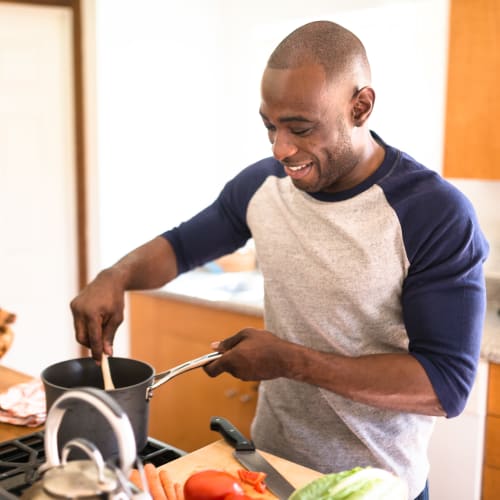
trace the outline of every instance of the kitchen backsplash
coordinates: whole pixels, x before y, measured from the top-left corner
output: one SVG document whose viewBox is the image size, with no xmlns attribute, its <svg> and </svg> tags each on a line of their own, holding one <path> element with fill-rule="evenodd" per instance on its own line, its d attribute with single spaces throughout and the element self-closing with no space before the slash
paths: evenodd
<svg viewBox="0 0 500 500">
<path fill-rule="evenodd" d="M 486 288 L 487 294 L 488 304 L 496 308 L 500 311 L 500 278 L 496 277 L 486 276 Z"/>
<path fill-rule="evenodd" d="M 447 179 L 467 196 L 474 206 L 482 228 L 488 240 L 490 247 L 490 253 L 485 265 L 485 273 L 493 281 L 500 280 L 500 181 L 453 179 Z"/>
</svg>

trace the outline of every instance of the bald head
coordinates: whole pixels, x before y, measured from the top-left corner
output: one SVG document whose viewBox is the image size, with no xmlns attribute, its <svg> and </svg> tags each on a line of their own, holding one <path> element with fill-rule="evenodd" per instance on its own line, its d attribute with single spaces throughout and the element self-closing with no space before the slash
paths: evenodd
<svg viewBox="0 0 500 500">
<path fill-rule="evenodd" d="M 327 79 L 332 80 L 341 79 L 351 81 L 355 87 L 359 88 L 371 84 L 371 74 L 369 64 L 363 44 L 352 32 L 335 23 L 328 21 L 315 21 L 300 27 L 287 36 L 275 49 L 268 60 L 267 67 L 275 69 L 292 69 L 311 63 L 320 64 L 324 69 Z"/>
</svg>

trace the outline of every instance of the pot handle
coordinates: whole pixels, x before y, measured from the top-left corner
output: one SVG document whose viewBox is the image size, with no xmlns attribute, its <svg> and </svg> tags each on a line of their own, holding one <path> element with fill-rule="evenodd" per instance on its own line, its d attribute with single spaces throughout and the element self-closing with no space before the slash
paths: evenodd
<svg viewBox="0 0 500 500">
<path fill-rule="evenodd" d="M 50 409 L 46 419 L 44 444 L 46 457 L 45 467 L 55 467 L 61 464 L 58 450 L 57 435 L 61 421 L 67 409 L 76 401 L 84 401 L 94 407 L 103 414 L 113 429 L 118 443 L 121 469 L 126 478 L 136 460 L 136 447 L 134 433 L 129 418 L 117 402 L 102 390 L 90 387 L 81 388 L 67 391 L 56 400 Z"/>
<path fill-rule="evenodd" d="M 193 369 L 209 363 L 212 361 L 221 357 L 223 353 L 213 352 L 183 363 L 166 371 L 160 373 L 154 376 L 155 381 L 152 385 L 147 387 L 146 394 L 146 400 L 149 400 L 153 394 L 153 390 L 176 376 Z"/>
</svg>

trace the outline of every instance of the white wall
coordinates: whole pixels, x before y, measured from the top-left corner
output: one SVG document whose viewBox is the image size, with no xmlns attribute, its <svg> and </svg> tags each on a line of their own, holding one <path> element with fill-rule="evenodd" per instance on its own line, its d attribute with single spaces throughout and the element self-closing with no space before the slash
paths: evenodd
<svg viewBox="0 0 500 500">
<path fill-rule="evenodd" d="M 478 216 L 481 227 L 487 238 L 490 248 L 490 252 L 484 267 L 487 276 L 500 280 L 500 213 L 499 209 L 500 191 L 500 181 L 487 181 L 472 179 L 451 179 L 452 183 L 466 195 L 473 204 Z"/>
</svg>

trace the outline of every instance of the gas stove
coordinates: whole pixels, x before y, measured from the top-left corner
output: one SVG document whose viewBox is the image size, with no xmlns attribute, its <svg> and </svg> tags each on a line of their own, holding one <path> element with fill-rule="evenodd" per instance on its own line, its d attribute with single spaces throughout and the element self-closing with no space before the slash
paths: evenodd
<svg viewBox="0 0 500 500">
<path fill-rule="evenodd" d="M 45 460 L 44 445 L 44 432 L 40 431 L 15 439 L 0 443 L 0 500 L 15 500 L 38 479 L 36 471 Z M 160 466 L 186 454 L 185 452 L 155 439 L 149 437 L 145 448 L 137 454 L 143 464 L 150 463 L 156 466 Z"/>
</svg>

